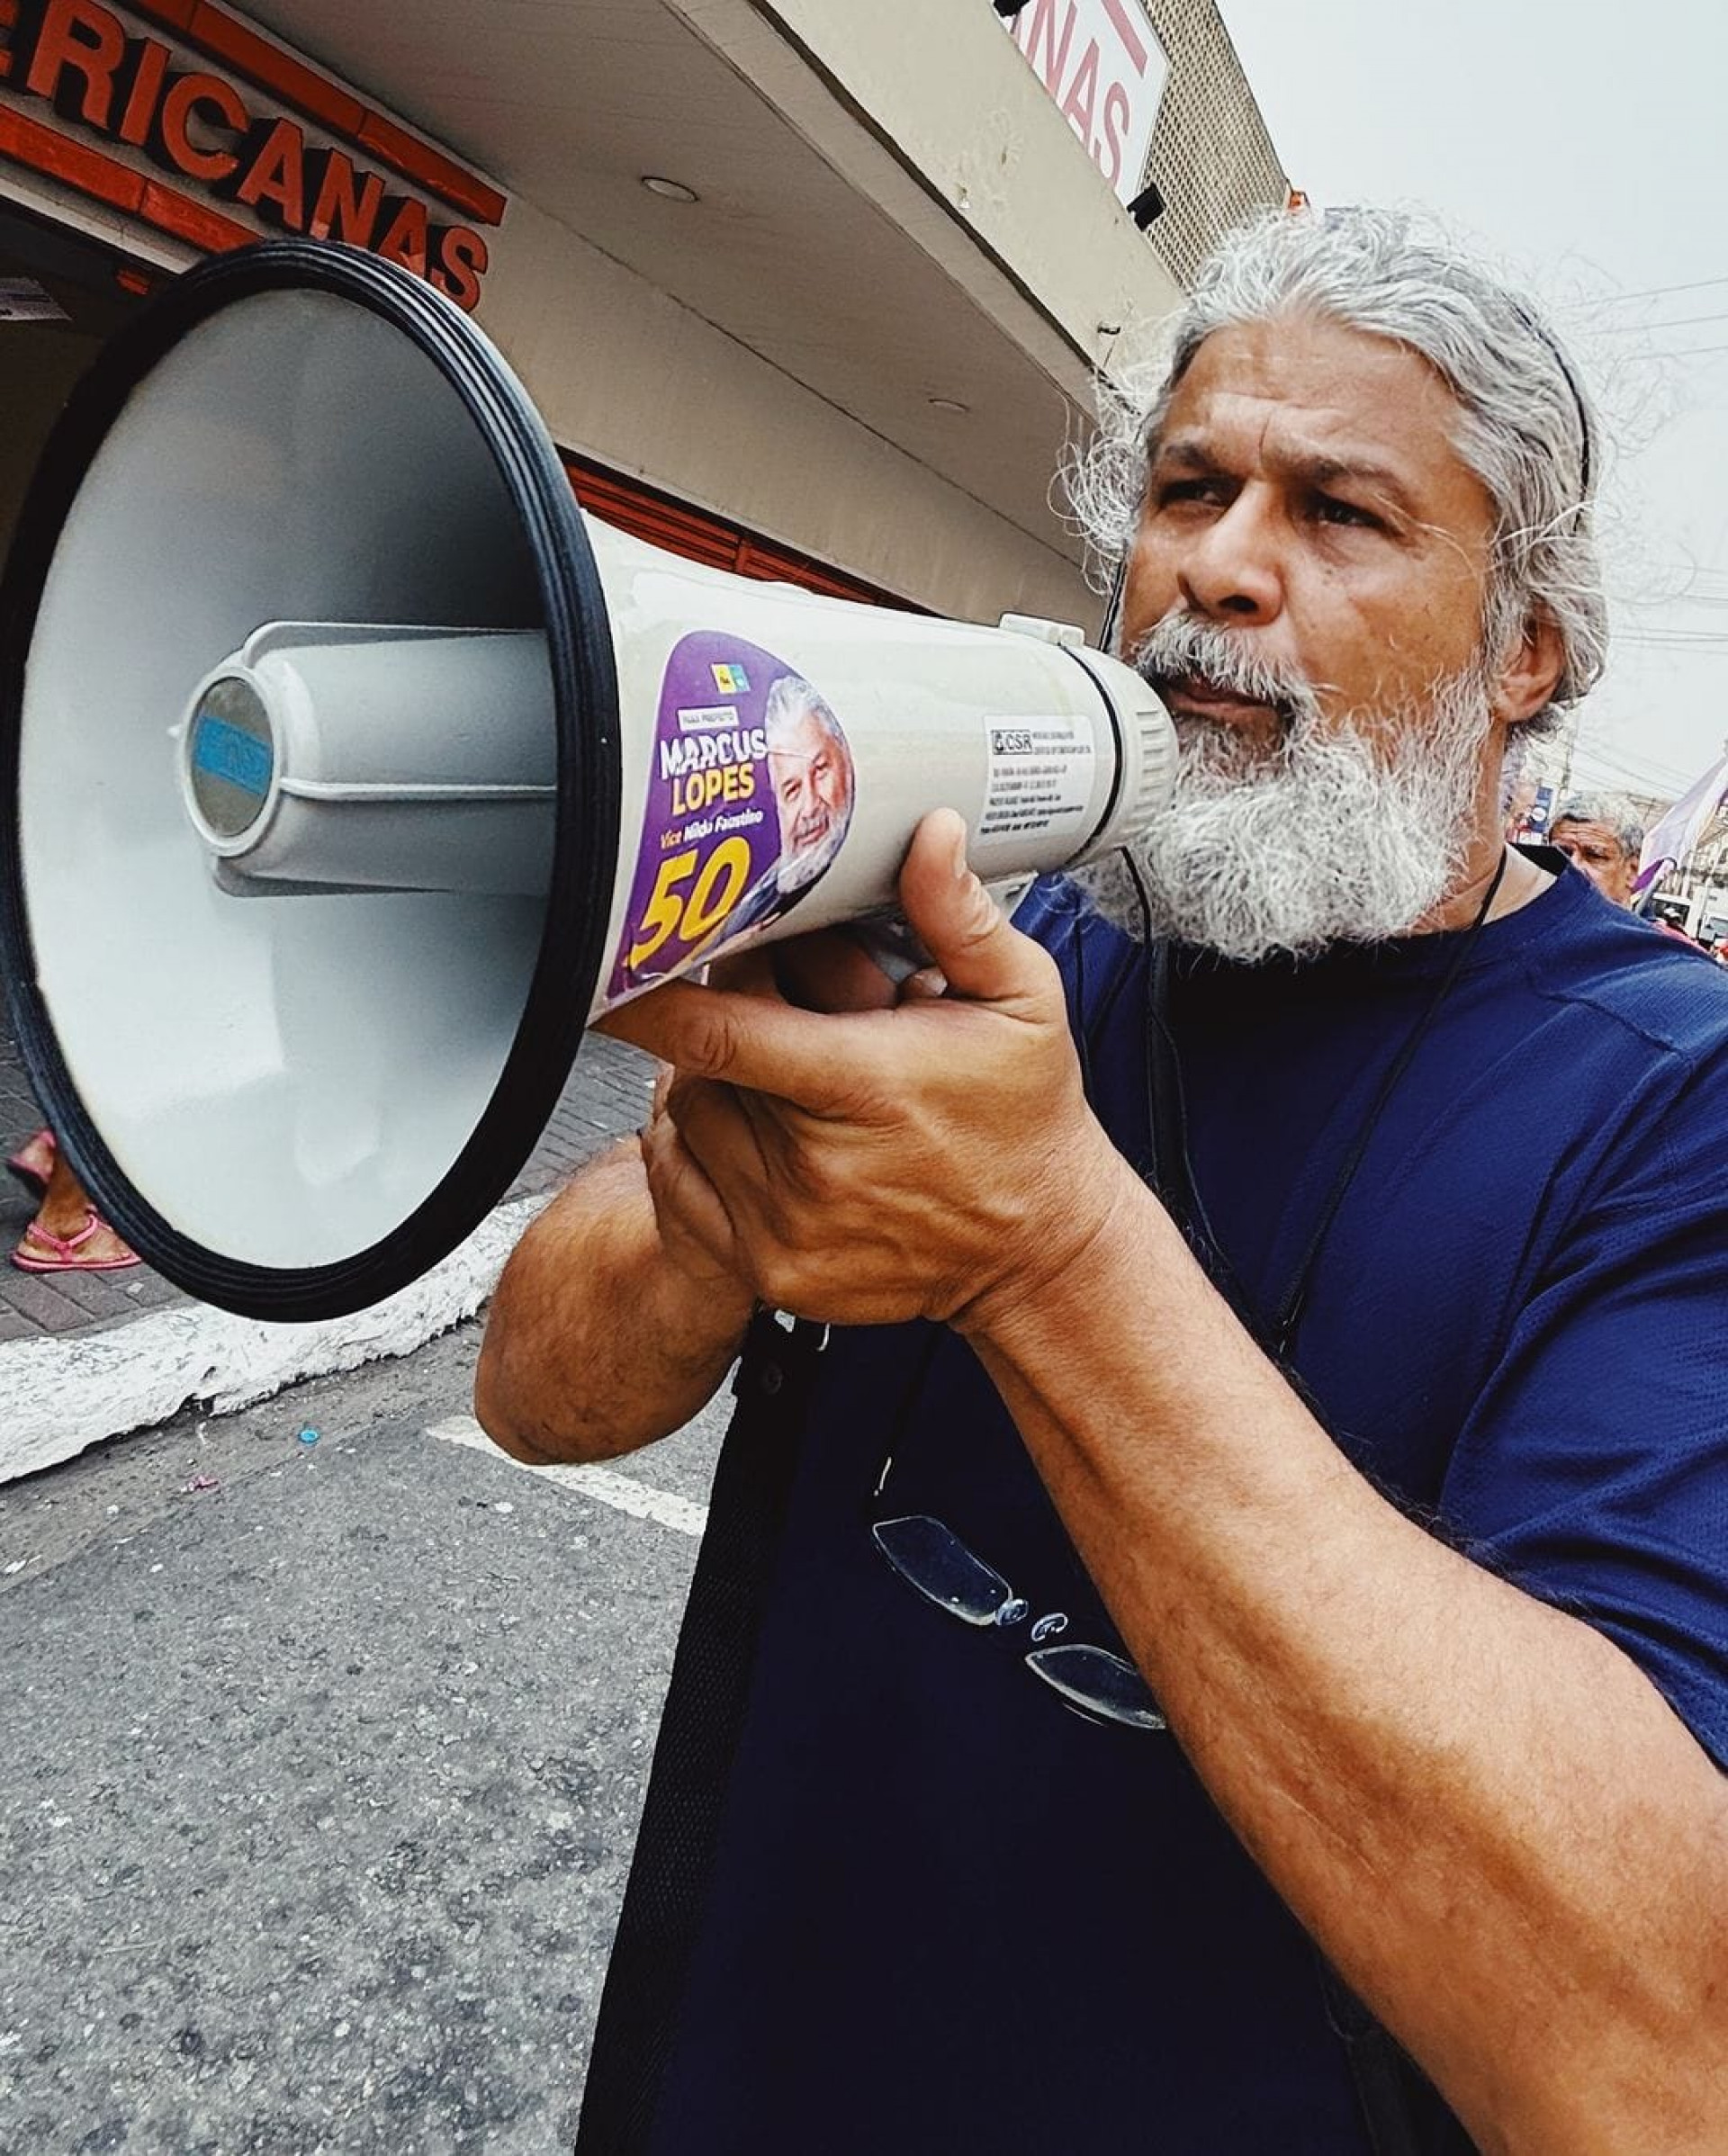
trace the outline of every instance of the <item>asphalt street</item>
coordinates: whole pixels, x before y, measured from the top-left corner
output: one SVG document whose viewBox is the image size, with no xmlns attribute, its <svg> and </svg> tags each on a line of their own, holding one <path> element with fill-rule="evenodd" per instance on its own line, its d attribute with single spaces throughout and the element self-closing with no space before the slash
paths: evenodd
<svg viewBox="0 0 1728 2156">
<path fill-rule="evenodd" d="M 140 2156 L 530 2156 L 570 2146 L 590 2038 L 727 1396 L 686 1433 L 596 1479 L 536 1477 L 474 1442 L 468 1392 L 478 1334 L 471 1325 L 401 1361 L 304 1386 L 246 1414 L 202 1424 L 189 1416 L 0 1491 L 0 1640 L 5 1704 L 0 1779 L 0 2151 L 16 2156 L 124 2150 Z"/>
</svg>

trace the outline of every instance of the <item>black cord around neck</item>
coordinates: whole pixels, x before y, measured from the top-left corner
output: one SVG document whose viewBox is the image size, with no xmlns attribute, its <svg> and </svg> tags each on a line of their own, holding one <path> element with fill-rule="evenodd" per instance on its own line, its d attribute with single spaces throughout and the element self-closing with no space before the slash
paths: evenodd
<svg viewBox="0 0 1728 2156">
<path fill-rule="evenodd" d="M 1151 903 L 1137 867 L 1128 856 L 1148 932 L 1148 1114 L 1152 1143 L 1154 1185 L 1184 1230 L 1216 1285 L 1266 1352 L 1283 1368 L 1305 1312 L 1319 1254 L 1391 1097 L 1467 964 L 1502 885 L 1508 861 L 1504 851 L 1484 896 L 1442 978 L 1385 1074 L 1328 1194 L 1291 1283 L 1274 1305 L 1270 1325 L 1260 1320 L 1210 1220 L 1194 1179 L 1180 1061 L 1169 1020 L 1171 962 L 1168 941 L 1150 939 Z"/>
</svg>

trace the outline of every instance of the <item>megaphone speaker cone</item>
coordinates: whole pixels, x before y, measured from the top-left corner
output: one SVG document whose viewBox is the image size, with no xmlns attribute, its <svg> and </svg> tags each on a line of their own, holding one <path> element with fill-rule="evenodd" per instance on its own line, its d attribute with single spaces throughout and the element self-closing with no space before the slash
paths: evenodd
<svg viewBox="0 0 1728 2156">
<path fill-rule="evenodd" d="M 185 275 L 101 355 L 57 428 L 28 499 L 0 598 L 0 770 L 14 812 L 0 822 L 0 931 L 15 1030 L 40 1101 L 101 1208 L 138 1250 L 193 1294 L 247 1315 L 299 1320 L 355 1310 L 413 1280 L 472 1229 L 506 1190 L 555 1105 L 605 966 L 619 827 L 619 732 L 612 633 L 587 531 L 554 448 L 526 394 L 482 332 L 420 280 L 356 250 L 285 241 L 213 261 Z"/>
</svg>

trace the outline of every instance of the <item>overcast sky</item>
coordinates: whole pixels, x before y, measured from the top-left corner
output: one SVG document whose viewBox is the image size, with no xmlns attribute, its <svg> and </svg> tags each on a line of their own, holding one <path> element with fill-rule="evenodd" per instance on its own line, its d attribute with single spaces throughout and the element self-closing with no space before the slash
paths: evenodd
<svg viewBox="0 0 1728 2156">
<path fill-rule="evenodd" d="M 1607 478 L 1603 522 L 1616 642 L 1611 671 L 1583 710 L 1574 778 L 1672 795 L 1707 765 L 1728 736 L 1728 7 L 1714 0 L 1219 0 L 1287 174 L 1318 202 L 1398 202 L 1426 205 L 1531 281 L 1556 310 L 1620 446 Z"/>
</svg>

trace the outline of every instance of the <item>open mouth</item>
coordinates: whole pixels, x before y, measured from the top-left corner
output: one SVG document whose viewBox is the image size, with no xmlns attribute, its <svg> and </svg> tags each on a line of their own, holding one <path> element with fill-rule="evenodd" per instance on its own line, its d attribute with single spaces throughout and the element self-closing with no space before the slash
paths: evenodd
<svg viewBox="0 0 1728 2156">
<path fill-rule="evenodd" d="M 1156 678 L 1151 685 L 1174 714 L 1246 724 L 1269 723 L 1282 727 L 1289 724 L 1292 714 L 1283 702 L 1267 703 L 1230 691 L 1202 676 L 1192 674 Z"/>
</svg>

